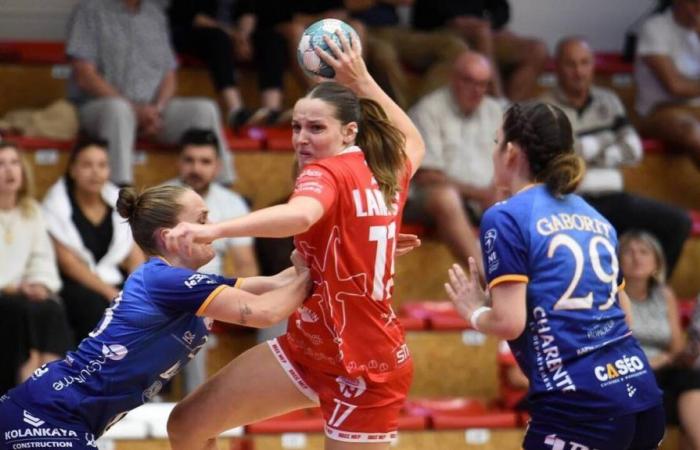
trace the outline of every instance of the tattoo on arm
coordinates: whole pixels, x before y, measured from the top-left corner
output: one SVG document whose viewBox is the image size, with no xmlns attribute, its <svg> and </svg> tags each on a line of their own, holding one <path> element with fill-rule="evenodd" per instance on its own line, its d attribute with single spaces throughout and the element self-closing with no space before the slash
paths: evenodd
<svg viewBox="0 0 700 450">
<path fill-rule="evenodd" d="M 249 306 L 245 303 L 241 301 L 239 301 L 239 309 L 240 317 L 239 322 L 242 326 L 247 324 L 247 317 L 251 315 L 252 315 L 252 311 Z"/>
</svg>

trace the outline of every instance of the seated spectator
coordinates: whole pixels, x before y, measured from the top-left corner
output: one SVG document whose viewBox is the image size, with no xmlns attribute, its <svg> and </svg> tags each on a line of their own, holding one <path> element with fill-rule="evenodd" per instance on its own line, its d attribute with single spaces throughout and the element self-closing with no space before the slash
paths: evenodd
<svg viewBox="0 0 700 450">
<path fill-rule="evenodd" d="M 635 75 L 637 86 L 636 108 L 640 118 L 640 130 L 643 135 L 660 139 L 688 153 L 700 168 L 700 45 L 698 34 L 700 27 L 700 0 L 673 0 L 671 9 L 651 17 L 642 25 L 638 35 Z"/>
<path fill-rule="evenodd" d="M 247 24 L 252 20 L 255 24 L 249 39 L 252 50 L 253 60 L 256 70 L 258 88 L 260 92 L 261 107 L 252 114 L 248 122 L 252 124 L 278 125 L 283 124 L 288 125 L 291 119 L 290 110 L 284 110 L 284 75 L 289 66 L 291 60 L 293 66 L 297 65 L 295 56 L 290 60 L 289 49 L 291 44 L 285 36 L 286 22 L 284 17 L 280 18 L 280 10 L 269 4 L 269 0 L 235 0 L 229 15 L 238 23 Z M 243 29 L 246 25 L 240 25 Z"/>
<path fill-rule="evenodd" d="M 414 93 L 422 96 L 445 84 L 453 62 L 460 53 L 468 48 L 460 38 L 449 32 L 437 31 L 419 31 L 400 26 L 397 5 L 411 5 L 414 0 L 345 0 L 346 5 L 354 17 L 361 21 L 367 28 L 365 47 L 367 61 L 388 87 L 388 91 L 401 107 L 406 108 L 414 103 Z M 410 89 L 406 75 L 406 67 L 421 72 L 420 86 L 416 89 Z"/>
<path fill-rule="evenodd" d="M 333 18 L 345 21 L 355 29 L 359 36 L 361 41 L 364 42 L 365 33 L 361 22 L 350 18 L 342 0 L 298 0 L 294 1 L 282 0 L 247 0 L 255 4 L 255 15 L 261 25 L 265 29 L 274 28 L 283 38 L 287 46 L 287 60 L 293 62 L 289 67 L 299 83 L 305 89 L 312 86 L 315 82 L 307 76 L 296 62 L 298 44 L 304 30 L 313 23 L 324 18 Z"/>
<path fill-rule="evenodd" d="M 548 53 L 545 44 L 537 39 L 518 36 L 507 29 L 506 25 L 510 18 L 510 8 L 507 0 L 415 0 L 412 19 L 414 27 L 421 30 L 449 29 L 465 40 L 472 49 L 486 55 L 495 67 L 500 67 L 502 75 L 495 73 L 493 80 L 493 94 L 498 97 L 506 96 L 513 101 L 519 101 L 533 97 L 536 93 L 537 79 L 544 67 Z"/>
<path fill-rule="evenodd" d="M 178 161 L 179 177 L 165 183 L 190 187 L 204 199 L 209 209 L 208 217 L 211 222 L 219 222 L 242 216 L 250 212 L 249 208 L 244 198 L 236 192 L 224 187 L 215 181 L 216 174 L 221 163 L 220 155 L 221 149 L 215 133 L 209 130 L 192 128 L 186 131 L 180 141 L 180 153 Z M 259 275 L 252 237 L 218 239 L 213 244 L 217 254 L 207 265 L 199 269 L 199 272 L 244 278 Z"/>
<path fill-rule="evenodd" d="M 203 198 L 208 208 L 208 219 L 213 222 L 225 221 L 249 213 L 249 209 L 243 197 L 237 193 L 218 184 L 215 180 L 221 161 L 219 156 L 221 148 L 213 131 L 201 129 L 190 129 L 185 132 L 180 141 L 180 153 L 178 161 L 179 177 L 165 183 L 183 186 L 189 186 Z M 215 257 L 206 265 L 198 269 L 199 272 L 242 278 L 257 276 L 259 272 L 252 238 L 248 237 L 219 239 L 213 242 Z M 189 393 L 206 380 L 206 351 L 200 351 L 190 364 L 184 368 L 184 392 Z"/>
<path fill-rule="evenodd" d="M 494 139 L 502 121 L 503 111 L 500 103 L 485 94 L 492 77 L 491 65 L 486 57 L 474 52 L 466 51 L 457 58 L 453 65 L 450 84 L 424 97 L 408 112 L 420 131 L 426 144 L 426 153 L 420 168 L 414 177 L 404 215 L 406 221 L 419 221 L 430 225 L 434 224 L 438 235 L 449 247 L 462 264 L 467 265 L 468 257 L 473 256 L 481 267 L 482 261 L 468 215 L 477 223 L 482 212 L 497 200 L 497 190 L 492 184 Z"/>
<path fill-rule="evenodd" d="M 112 181 L 118 184 L 133 184 L 133 155 L 136 135 L 166 143 L 176 143 L 185 129 L 198 127 L 216 130 L 220 142 L 224 143 L 218 110 L 214 102 L 207 99 L 174 97 L 176 89 L 176 58 L 170 46 L 166 15 L 160 2 L 133 0 L 80 0 L 73 11 L 68 24 L 66 50 L 73 69 L 69 87 L 69 96 L 78 108 L 81 127 L 89 134 L 105 140 L 109 143 L 110 164 L 112 168 Z M 220 181 L 228 184 L 234 181 L 234 172 L 230 153 L 226 151 L 222 153 L 223 162 Z"/>
<path fill-rule="evenodd" d="M 0 141 L 0 338 L 4 344 L 0 348 L 0 394 L 4 392 L 29 376 L 35 369 L 52 360 L 61 358 L 73 344 L 72 333 L 67 321 L 65 311 L 57 294 L 61 285 L 54 252 L 39 205 L 33 198 L 33 187 L 28 166 L 21 157 L 18 148 L 10 143 Z"/>
<path fill-rule="evenodd" d="M 179 53 L 191 55 L 203 60 L 209 69 L 211 78 L 225 108 L 228 125 L 235 129 L 245 125 L 271 124 L 274 111 L 280 112 L 282 95 L 280 91 L 277 96 L 266 94 L 262 96 L 262 109 L 254 113 L 245 107 L 238 85 L 234 66 L 236 62 L 249 62 L 253 60 L 253 48 L 252 37 L 255 27 L 255 17 L 252 13 L 230 14 L 237 19 L 235 25 L 226 24 L 216 19 L 222 2 L 215 0 L 172 0 L 169 10 L 170 27 L 175 48 Z"/>
<path fill-rule="evenodd" d="M 579 190 L 585 199 L 614 225 L 620 235 L 629 229 L 642 229 L 651 232 L 662 243 L 670 276 L 681 253 L 684 243 L 690 232 L 691 222 L 687 213 L 682 209 L 657 201 L 624 192 L 622 166 L 637 163 L 642 157 L 642 145 L 639 137 L 629 121 L 622 103 L 615 93 L 604 88 L 593 85 L 594 71 L 594 56 L 586 41 L 581 38 L 571 37 L 562 40 L 557 46 L 556 59 L 557 86 L 540 99 L 557 106 L 567 114 L 576 137 L 576 151 L 586 161 L 587 171 Z"/>
<path fill-rule="evenodd" d="M 529 386 L 529 381 L 527 377 L 519 367 L 515 358 L 506 340 L 499 343 L 498 354 L 499 388 L 500 403 L 502 407 L 512 410 L 527 410 L 527 394 Z"/>
<path fill-rule="evenodd" d="M 128 225 L 116 212 L 115 207 L 119 189 L 108 180 L 110 172 L 106 142 L 98 140 L 82 140 L 77 143 L 69 157 L 68 165 L 64 176 L 49 188 L 43 202 L 43 208 L 49 231 L 55 246 L 63 287 L 60 293 L 65 303 L 69 319 L 78 341 L 86 337 L 99 321 L 108 305 L 119 293 L 124 277 L 123 271 L 129 273 L 145 259 L 141 251 L 135 244 Z"/>
<path fill-rule="evenodd" d="M 675 295 L 665 283 L 665 261 L 659 242 L 650 234 L 640 231 L 631 231 L 623 235 L 620 240 L 620 267 L 625 276 L 625 290 L 631 301 L 632 331 L 640 343 L 655 373 L 659 386 L 664 392 L 664 404 L 668 423 L 681 425 L 683 431 L 693 449 L 700 449 L 700 427 L 697 420 L 700 415 L 700 372 L 680 363 L 678 359 L 684 347 L 683 338 Z"/>
</svg>

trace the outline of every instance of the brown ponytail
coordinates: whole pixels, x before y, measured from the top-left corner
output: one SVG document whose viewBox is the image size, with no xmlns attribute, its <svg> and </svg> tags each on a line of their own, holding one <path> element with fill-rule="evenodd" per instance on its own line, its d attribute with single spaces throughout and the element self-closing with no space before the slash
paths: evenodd
<svg viewBox="0 0 700 450">
<path fill-rule="evenodd" d="M 506 111 L 503 126 L 504 142 L 514 142 L 520 145 L 527 157 L 531 173 L 535 181 L 542 182 L 546 184 L 549 191 L 557 197 L 575 191 L 584 176 L 585 170 L 585 164 L 582 158 L 575 153 L 573 147 L 573 133 L 571 124 L 563 111 L 558 107 L 540 102 L 515 103 Z"/>
<path fill-rule="evenodd" d="M 391 123 L 382 107 L 375 100 L 360 98 L 361 116 L 356 144 L 363 150 L 368 164 L 379 186 L 387 205 L 391 205 L 396 194 L 399 190 L 399 178 L 403 173 L 406 164 L 405 143 L 405 135 Z"/>
<path fill-rule="evenodd" d="M 360 99 L 352 90 L 335 82 L 323 82 L 313 88 L 306 97 L 320 99 L 334 106 L 337 117 L 343 125 L 353 122 L 358 123 L 358 133 L 356 139 L 356 143 L 362 150 L 368 165 L 376 180 L 383 195 L 387 205 L 392 205 L 396 194 L 399 190 L 399 180 L 403 173 L 406 164 L 405 143 L 405 135 L 389 121 L 385 112 L 379 104 L 373 100 L 364 98 Z"/>
</svg>

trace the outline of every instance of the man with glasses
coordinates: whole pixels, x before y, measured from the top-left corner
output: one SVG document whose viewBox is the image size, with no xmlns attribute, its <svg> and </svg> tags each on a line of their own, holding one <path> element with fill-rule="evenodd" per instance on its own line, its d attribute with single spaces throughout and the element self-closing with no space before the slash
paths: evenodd
<svg viewBox="0 0 700 450">
<path fill-rule="evenodd" d="M 426 142 L 426 154 L 421 166 L 414 179 L 404 215 L 405 221 L 416 221 L 435 226 L 438 235 L 448 246 L 458 260 L 466 266 L 469 256 L 481 261 L 476 239 L 469 220 L 476 224 L 484 210 L 496 201 L 498 194 L 492 183 L 493 168 L 492 157 L 496 135 L 502 120 L 503 110 L 500 103 L 486 94 L 493 75 L 493 71 L 489 60 L 481 54 L 471 51 L 465 51 L 459 55 L 453 63 L 449 85 L 439 89 L 421 99 L 409 112 Z"/>
</svg>

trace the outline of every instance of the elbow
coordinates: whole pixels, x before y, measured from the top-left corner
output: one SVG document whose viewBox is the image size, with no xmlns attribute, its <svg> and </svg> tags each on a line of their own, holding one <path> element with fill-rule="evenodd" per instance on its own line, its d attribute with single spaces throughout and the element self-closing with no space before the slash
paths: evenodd
<svg viewBox="0 0 700 450">
<path fill-rule="evenodd" d="M 508 341 L 517 339 L 523 332 L 525 328 L 525 321 L 513 320 L 504 320 L 502 321 L 497 321 L 494 329 L 494 333 L 500 338 Z"/>
<path fill-rule="evenodd" d="M 264 313 L 259 319 L 256 324 L 256 328 L 266 328 L 271 327 L 277 324 L 282 321 L 285 317 L 281 312 L 274 310 L 269 310 Z"/>
<path fill-rule="evenodd" d="M 309 230 L 317 220 L 311 214 L 307 214 L 302 212 L 294 217 L 294 224 L 295 234 L 303 233 Z"/>
<path fill-rule="evenodd" d="M 504 327 L 499 329 L 497 333 L 499 337 L 505 340 L 511 341 L 516 339 L 523 333 L 523 328 L 511 327 Z"/>
</svg>

